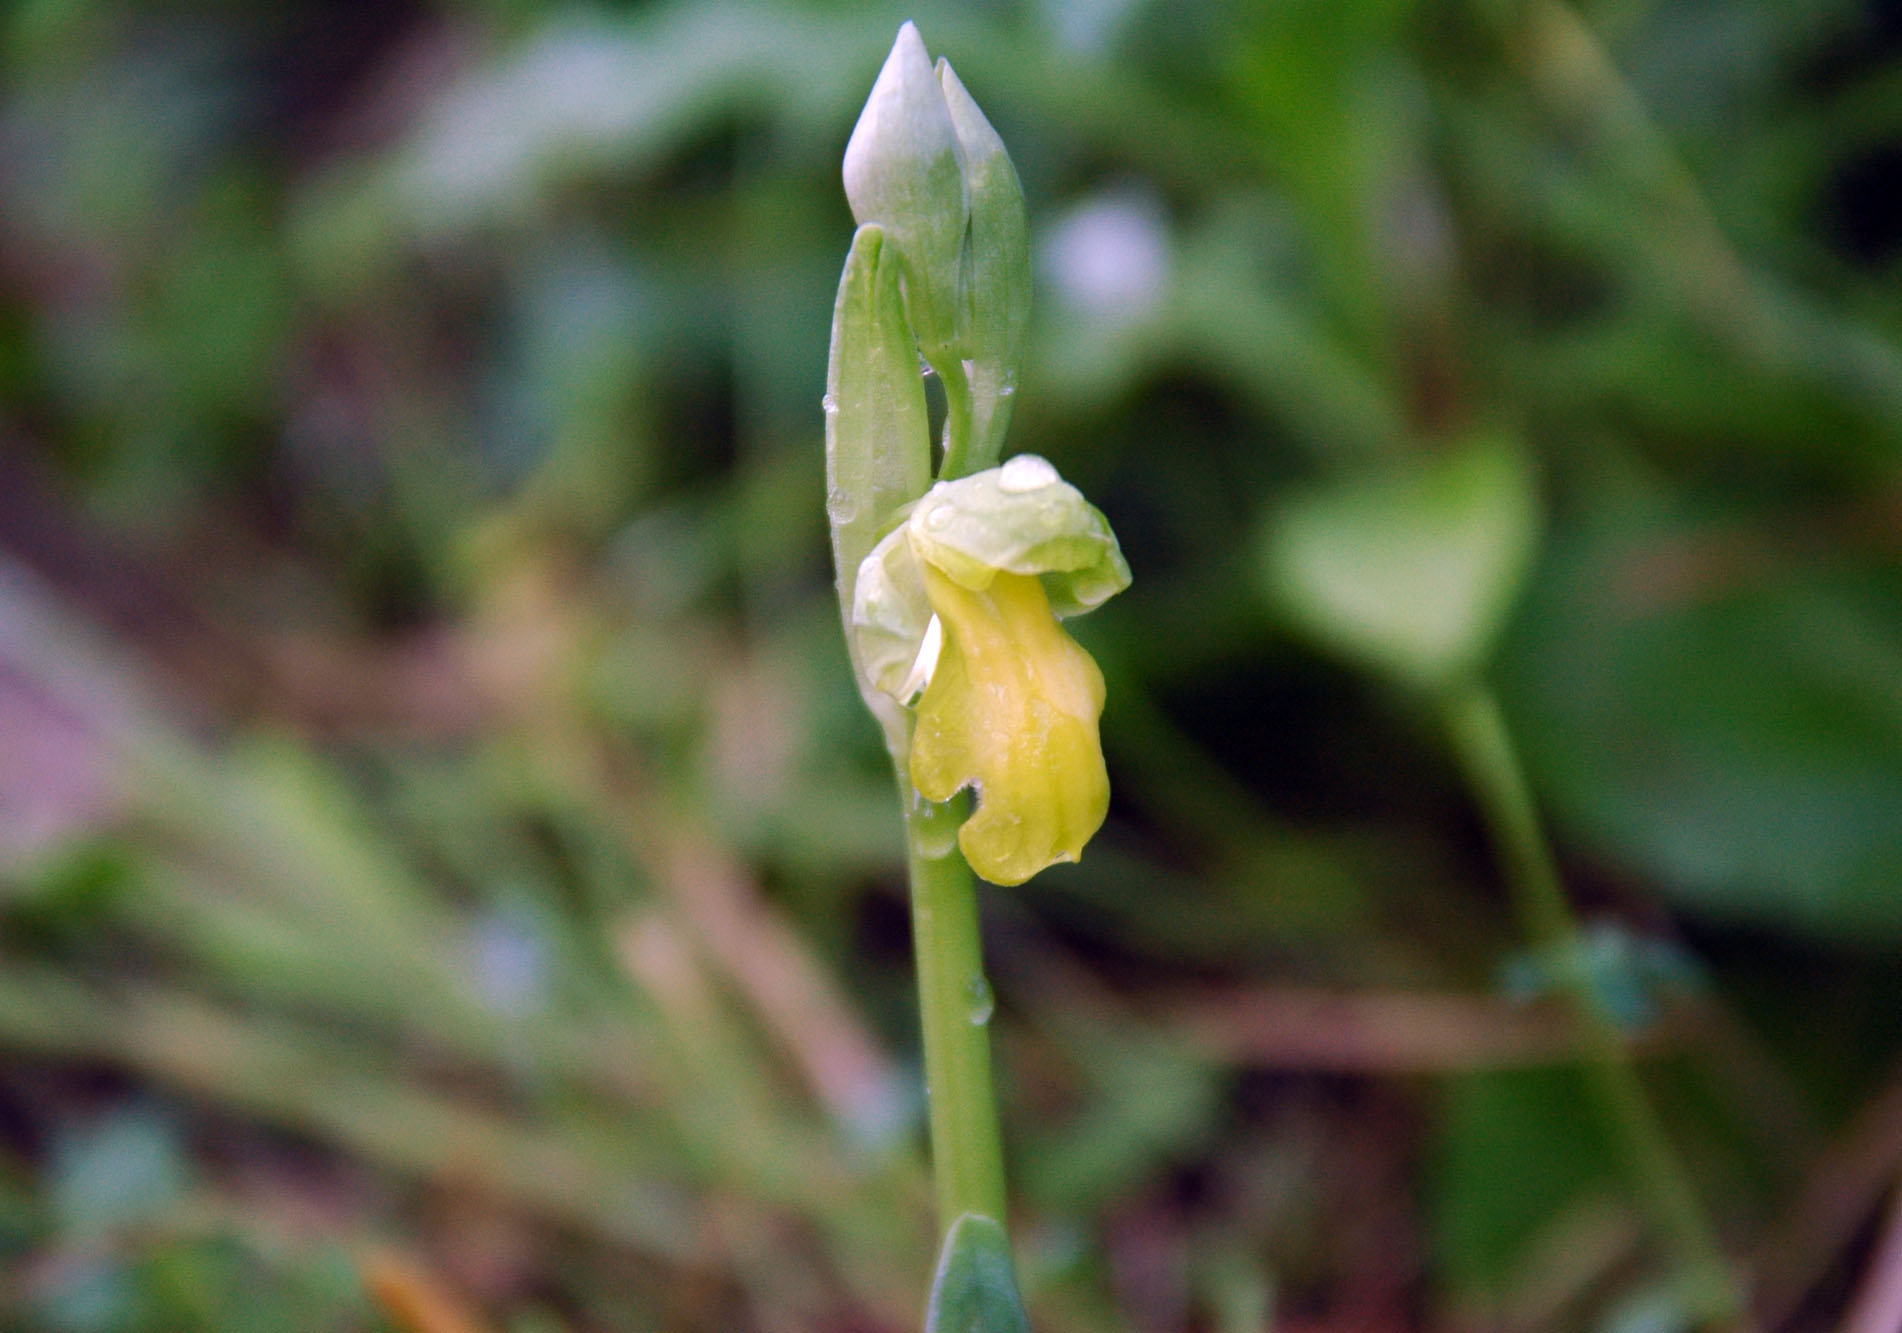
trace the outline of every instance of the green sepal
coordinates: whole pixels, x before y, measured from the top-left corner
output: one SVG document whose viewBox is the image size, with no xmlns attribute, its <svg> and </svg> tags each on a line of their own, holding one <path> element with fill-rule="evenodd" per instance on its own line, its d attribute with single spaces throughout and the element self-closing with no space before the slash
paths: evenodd
<svg viewBox="0 0 1902 1333">
<path fill-rule="evenodd" d="M 1029 1333 L 1029 1324 L 1016 1281 L 1007 1235 L 999 1221 L 976 1213 L 964 1213 L 948 1229 L 932 1285 L 924 1333 Z"/>
<path fill-rule="evenodd" d="M 897 254 L 879 226 L 865 225 L 855 233 L 839 287 L 833 320 L 826 400 L 827 507 L 840 600 L 862 692 L 884 721 L 882 697 L 866 687 L 869 679 L 856 649 L 850 621 L 859 567 L 901 507 L 920 496 L 930 483 L 930 429 L 915 347 L 900 304 Z"/>
<path fill-rule="evenodd" d="M 969 215 L 963 151 L 953 118 L 917 27 L 907 21 L 901 28 L 847 144 L 842 168 L 845 190 L 856 221 L 883 226 L 901 255 L 906 269 L 905 309 L 924 355 L 940 369 L 959 359 L 959 277 Z"/>
<path fill-rule="evenodd" d="M 1392 471 L 1359 477 L 1299 496 L 1284 505 L 1267 526 L 1262 569 L 1269 596 L 1293 628 L 1354 663 L 1426 689 L 1441 689 L 1483 666 L 1530 571 L 1542 520 L 1530 463 L 1513 440 L 1488 434 Z"/>
</svg>

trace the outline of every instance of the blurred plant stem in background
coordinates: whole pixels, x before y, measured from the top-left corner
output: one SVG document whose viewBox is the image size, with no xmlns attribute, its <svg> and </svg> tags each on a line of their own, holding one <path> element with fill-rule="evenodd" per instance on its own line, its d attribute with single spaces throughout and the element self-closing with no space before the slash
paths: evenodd
<svg viewBox="0 0 1902 1333">
<path fill-rule="evenodd" d="M 1455 688 L 1442 703 L 1448 736 L 1486 819 L 1513 902 L 1529 942 L 1567 1000 L 1583 1034 L 1587 1079 L 1603 1118 L 1621 1144 L 1632 1185 L 1679 1268 L 1678 1306 L 1701 1327 L 1728 1331 L 1744 1327 L 1747 1303 L 1715 1230 L 1641 1082 L 1626 1035 L 1585 955 L 1585 943 L 1496 697 L 1482 684 Z"/>
<path fill-rule="evenodd" d="M 1648 1008 L 1636 975 L 1614 976 L 1595 962 L 1561 879 L 1499 702 L 1483 676 L 1531 572 L 1543 523 L 1536 484 L 1522 449 L 1506 433 L 1495 431 L 1429 445 L 1422 456 L 1312 488 L 1271 515 L 1262 546 L 1264 584 L 1270 597 L 1292 627 L 1359 666 L 1404 686 L 1440 713 L 1448 741 L 1483 812 L 1531 957 L 1532 989 L 1563 994 L 1577 1022 L 1585 1050 L 1585 1076 L 1610 1139 L 1617 1143 L 1630 1183 L 1679 1270 L 1666 1303 L 1698 1326 L 1724 1330 L 1740 1328 L 1746 1305 L 1718 1238 L 1635 1070 L 1627 1038 Z M 1622 1022 L 1611 997 L 1615 989 L 1634 1012 Z"/>
</svg>

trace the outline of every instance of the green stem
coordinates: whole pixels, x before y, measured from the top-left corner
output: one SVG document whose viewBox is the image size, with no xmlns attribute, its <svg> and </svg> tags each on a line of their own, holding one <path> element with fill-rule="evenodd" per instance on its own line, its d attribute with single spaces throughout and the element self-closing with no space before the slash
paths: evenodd
<svg viewBox="0 0 1902 1333">
<path fill-rule="evenodd" d="M 933 1162 L 942 1227 L 947 1229 L 964 1213 L 975 1213 L 1005 1222 L 1006 1204 L 998 1117 L 993 1089 L 988 1030 L 992 998 L 983 971 L 974 876 L 954 844 L 959 819 L 951 807 L 931 805 L 917 794 L 901 764 L 899 785 L 904 807 Z"/>
<path fill-rule="evenodd" d="M 1482 808 L 1523 928 L 1535 947 L 1561 976 L 1584 1043 L 1586 1078 L 1603 1118 L 1626 1154 L 1632 1183 L 1655 1228 L 1670 1246 L 1683 1275 L 1686 1301 L 1707 1327 L 1732 1328 L 1741 1318 L 1744 1304 L 1713 1227 L 1642 1086 L 1617 1021 L 1588 973 L 1568 962 L 1582 955 L 1579 923 L 1567 897 L 1524 772 L 1495 695 L 1482 685 L 1452 691 L 1443 703 L 1454 750 Z"/>
<path fill-rule="evenodd" d="M 964 475 L 971 464 L 970 453 L 973 436 L 974 411 L 972 385 L 961 364 L 949 359 L 944 367 L 935 366 L 944 390 L 946 402 L 946 416 L 944 424 L 942 461 L 938 474 L 938 480 L 952 480 Z"/>
</svg>

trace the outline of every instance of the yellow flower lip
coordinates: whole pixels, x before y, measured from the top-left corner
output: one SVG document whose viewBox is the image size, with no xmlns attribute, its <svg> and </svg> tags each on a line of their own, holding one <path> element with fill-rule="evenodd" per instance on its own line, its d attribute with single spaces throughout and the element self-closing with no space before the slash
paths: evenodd
<svg viewBox="0 0 1902 1333">
<path fill-rule="evenodd" d="M 966 786 L 976 787 L 979 806 L 959 831 L 959 845 L 974 871 L 999 885 L 1018 885 L 1051 864 L 1076 860 L 1107 814 L 1109 785 L 1097 727 L 1106 692 L 1096 662 L 1062 630 L 1038 577 L 998 572 L 983 589 L 967 588 L 927 563 L 923 570 L 926 594 L 943 627 L 943 645 L 936 670 L 918 705 L 910 761 L 912 781 L 927 800 L 944 801 Z"/>
</svg>

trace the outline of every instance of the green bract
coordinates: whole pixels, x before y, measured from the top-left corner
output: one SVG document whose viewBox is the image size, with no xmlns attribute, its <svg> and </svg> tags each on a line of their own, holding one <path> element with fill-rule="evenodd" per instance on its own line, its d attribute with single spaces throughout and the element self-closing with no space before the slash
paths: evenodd
<svg viewBox="0 0 1902 1333">
<path fill-rule="evenodd" d="M 901 311 L 897 253 L 881 228 L 866 224 L 855 233 L 835 305 L 825 407 L 827 506 L 842 609 L 865 702 L 890 735 L 903 721 L 879 692 L 865 688 L 866 669 L 856 656 L 856 639 L 849 634 L 857 571 L 893 513 L 916 498 L 931 483 L 928 415 L 915 344 Z"/>
<path fill-rule="evenodd" d="M 941 59 L 936 69 L 964 155 L 966 187 L 970 210 L 969 241 L 960 275 L 958 316 L 960 351 L 972 383 L 974 418 L 970 461 L 979 467 L 998 457 L 1010 415 L 1022 346 L 1029 322 L 1031 281 L 1027 219 L 1021 185 L 1003 142 L 947 62 Z"/>
</svg>

